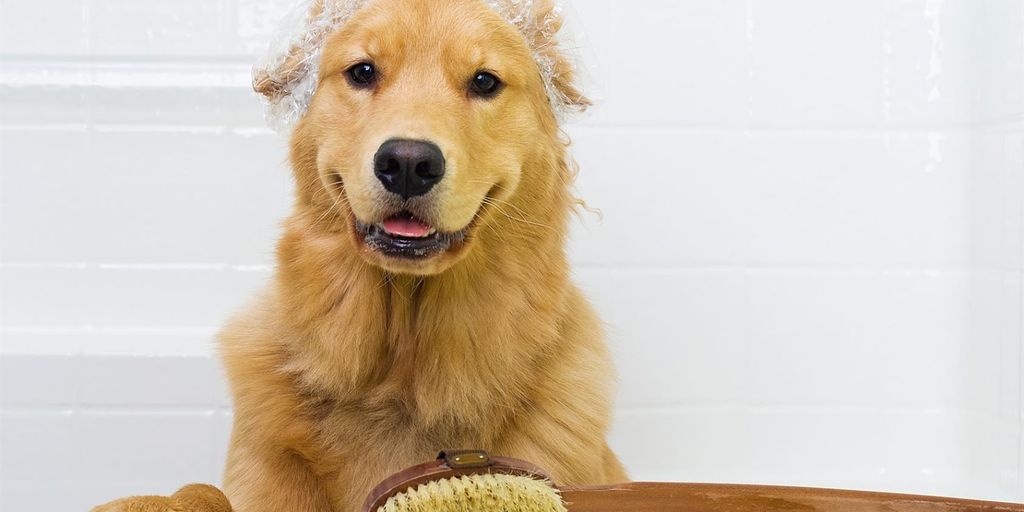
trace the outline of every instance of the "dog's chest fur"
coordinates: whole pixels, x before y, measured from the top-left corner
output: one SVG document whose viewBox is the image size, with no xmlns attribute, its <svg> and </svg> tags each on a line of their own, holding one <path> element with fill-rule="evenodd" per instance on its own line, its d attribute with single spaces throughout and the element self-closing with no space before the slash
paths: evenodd
<svg viewBox="0 0 1024 512">
<path fill-rule="evenodd" d="M 467 329 L 458 313 L 445 313 L 421 302 L 448 290 L 433 290 L 434 283 L 409 282 L 378 285 L 378 295 L 364 293 L 364 299 L 346 304 L 344 299 L 331 307 L 333 316 L 347 320 L 347 326 L 320 327 L 320 331 L 345 335 L 293 344 L 279 364 L 290 390 L 281 392 L 297 397 L 290 411 L 281 411 L 295 421 L 278 442 L 298 454 L 322 480 L 337 509 L 361 500 L 376 483 L 404 468 L 433 458 L 438 450 L 471 447 L 493 449 L 514 425 L 516 415 L 529 411 L 532 386 L 542 375 L 543 360 L 551 355 L 551 350 L 534 348 L 553 345 L 558 336 L 553 326 L 538 330 L 539 324 L 558 325 L 532 307 L 532 314 L 516 313 L 495 305 L 489 307 L 492 320 L 484 330 Z M 446 305 L 473 317 L 472 296 Z M 328 366 L 324 361 L 334 354 L 331 347 L 347 347 L 343 360 Z M 372 367 L 359 365 L 359 355 L 374 359 Z M 430 316 L 434 322 L 417 321 L 413 316 Z M 365 315 L 367 307 L 381 316 Z M 532 329 L 533 335 L 520 331 L 524 328 Z M 504 307 L 521 301 L 507 300 Z"/>
</svg>

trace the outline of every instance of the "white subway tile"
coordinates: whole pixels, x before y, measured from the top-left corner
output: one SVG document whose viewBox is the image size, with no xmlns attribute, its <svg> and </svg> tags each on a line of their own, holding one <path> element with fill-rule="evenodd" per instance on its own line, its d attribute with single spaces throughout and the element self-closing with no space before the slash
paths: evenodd
<svg viewBox="0 0 1024 512">
<path fill-rule="evenodd" d="M 95 355 L 89 346 L 87 354 L 22 354 L 0 353 L 0 407 L 57 407 L 106 406 L 122 408 L 150 408 L 154 406 L 197 407 L 230 407 L 226 380 L 221 369 L 219 358 L 195 355 L 190 356 L 158 354 L 142 355 Z"/>
<path fill-rule="evenodd" d="M 178 412 L 115 412 L 90 411 L 79 414 L 75 419 L 72 457 L 76 480 L 71 491 L 81 502 L 77 508 L 81 509 L 121 497 L 142 494 L 168 494 L 185 484 L 195 482 L 214 482 L 220 479 L 218 472 L 224 454 L 216 452 L 214 411 Z"/>
<path fill-rule="evenodd" d="M 216 461 L 216 480 L 208 483 L 218 485 L 221 483 L 221 478 L 224 473 L 225 468 L 226 456 L 230 446 L 234 416 L 232 410 L 220 410 L 214 413 L 214 438 L 215 454 L 223 454 L 224 456 Z"/>
<path fill-rule="evenodd" d="M 1009 423 L 1017 422 L 1020 429 L 1019 421 L 1024 412 L 1024 347 L 1024 317 L 1024 278 L 1020 272 L 1003 274 L 1001 282 L 1001 301 L 998 306 L 997 316 L 998 344 L 998 361 L 993 363 L 993 368 L 999 368 L 998 372 L 993 372 L 991 368 L 979 367 L 975 371 L 997 373 L 999 381 L 998 404 L 998 416 Z M 1024 466 L 1020 469 L 1024 474 Z"/>
<path fill-rule="evenodd" d="M 248 302 L 267 280 L 266 272 L 249 272 L 226 269 L 154 268 L 64 268 L 45 266 L 30 268 L 0 266 L 0 277 L 4 283 L 4 293 L 0 295 L 0 314 L 6 326 L 43 328 L 88 326 L 103 328 L 201 328 L 221 325 L 236 310 Z"/>
<path fill-rule="evenodd" d="M 745 319 L 750 350 L 745 369 L 750 403 L 768 406 L 826 406 L 951 408 L 972 406 L 964 394 L 970 376 L 962 355 L 989 341 L 973 341 L 963 335 L 972 328 L 968 307 L 972 282 L 969 274 L 808 271 L 753 272 L 749 272 L 749 316 Z"/>
<path fill-rule="evenodd" d="M 93 175 L 102 198 L 89 218 L 105 227 L 99 233 L 101 243 L 91 245 L 100 250 L 94 257 L 105 262 L 168 261 L 198 262 L 265 263 L 272 261 L 273 245 L 291 201 L 290 174 L 282 165 L 287 156 L 282 140 L 273 135 L 246 138 L 232 133 L 184 132 L 132 132 L 111 130 L 94 134 Z"/>
<path fill-rule="evenodd" d="M 743 223 L 749 234 L 748 263 L 796 265 L 856 265 L 914 267 L 964 265 L 968 263 L 971 218 L 968 197 L 971 175 L 970 136 L 958 133 L 900 133 L 886 134 L 784 132 L 760 134 L 751 139 L 752 164 L 744 174 L 748 194 L 744 199 L 748 205 Z"/>
<path fill-rule="evenodd" d="M 86 509 L 71 489 L 77 475 L 74 462 L 75 439 L 73 433 L 75 416 L 70 411 L 32 412 L 15 412 L 0 410 L 0 510 L 29 510 L 50 511 Z"/>
<path fill-rule="evenodd" d="M 575 153 L 582 167 L 577 182 L 578 193 L 591 206 L 602 210 L 603 220 L 583 213 L 584 229 L 576 228 L 572 249 L 574 260 L 582 264 L 644 263 L 699 264 L 743 263 L 785 265 L 949 266 L 969 264 L 972 235 L 970 209 L 979 207 L 968 202 L 972 171 L 971 136 L 959 132 L 878 134 L 851 132 L 752 132 L 640 129 L 619 130 L 577 129 Z"/>
<path fill-rule="evenodd" d="M 78 362 L 78 403 L 87 406 L 145 407 L 164 406 L 197 407 L 226 407 L 230 405 L 225 378 L 218 359 L 212 357 L 150 356 L 82 356 Z"/>
<path fill-rule="evenodd" d="M 749 99 L 752 92 L 749 71 L 750 55 L 745 0 L 728 0 L 709 2 L 666 2 L 658 0 L 641 0 L 630 2 L 613 2 L 614 32 L 608 35 L 608 61 L 609 99 L 605 107 L 610 120 L 620 123 L 700 124 L 717 126 L 742 124 L 749 119 Z"/>
<path fill-rule="evenodd" d="M 641 480 L 770 484 L 843 488 L 1009 500 L 1020 500 L 1024 494 L 1010 483 L 990 478 L 1003 470 L 1013 471 L 1015 443 L 982 419 L 955 412 L 848 410 L 797 410 L 697 408 L 676 410 L 644 410 L 619 414 L 611 443 L 630 470 L 631 478 Z"/>
<path fill-rule="evenodd" d="M 239 54 L 261 56 L 268 46 L 281 32 L 285 26 L 291 12 L 298 3 L 287 0 L 234 0 L 228 4 L 233 11 L 232 22 L 228 31 L 228 47 Z"/>
<path fill-rule="evenodd" d="M 79 55 L 86 52 L 85 15 L 83 0 L 54 0 L 43 5 L 23 0 L 1 0 L 0 5 L 0 56 L 64 56 Z"/>
<path fill-rule="evenodd" d="M 749 138 L 736 132 L 653 129 L 597 130 L 575 130 L 575 153 L 581 166 L 577 184 L 578 195 L 594 208 L 600 209 L 601 217 L 582 212 L 583 226 L 576 226 L 571 249 L 574 260 L 580 264 L 663 264 L 686 265 L 742 261 L 748 237 L 746 216 L 750 207 L 745 189 L 751 164 Z"/>
<path fill-rule="evenodd" d="M 984 2 L 971 2 L 971 38 L 972 82 L 971 92 L 975 110 L 975 120 L 983 122 L 1003 122 L 1024 117 L 1024 88 L 1012 85 L 1024 83 L 1024 36 L 1024 3 L 1017 0 L 991 0 Z"/>
<path fill-rule="evenodd" d="M 35 130 L 4 131 L 2 135 L 5 186 L 3 190 L 3 260 L 19 262 L 194 263 L 268 263 L 291 197 L 290 172 L 285 168 L 286 151 L 283 140 L 272 134 L 251 136 L 197 127 L 185 131 L 112 127 L 94 132 Z M 46 191 L 46 196 L 25 191 Z"/>
<path fill-rule="evenodd" d="M 1005 346 L 1002 336 L 1017 335 L 1016 345 L 1020 345 L 1019 330 L 1006 324 L 1011 323 L 1020 324 L 1022 320 L 1018 282 L 1020 277 L 1000 272 L 978 272 L 972 278 L 965 297 L 965 309 L 969 319 L 964 344 L 970 346 L 969 350 L 963 350 L 958 361 L 964 376 L 960 386 L 964 404 L 973 411 L 995 419 L 1006 413 L 1002 409 L 1005 394 L 1016 398 L 1016 393 L 1006 389 L 1003 372 L 1008 369 L 1004 360 L 1014 358 L 1020 353 Z M 1020 387 L 1021 373 L 1012 369 L 1016 387 Z"/>
<path fill-rule="evenodd" d="M 758 476 L 744 469 L 745 461 L 752 457 L 755 449 L 750 440 L 750 414 L 729 408 L 699 407 L 698 408 L 656 409 L 633 411 L 621 411 L 616 415 L 609 441 L 611 447 L 626 467 L 630 479 L 636 481 L 691 482 L 726 482 L 735 483 L 753 480 Z"/>
<path fill-rule="evenodd" d="M 1024 133 L 1007 129 L 984 128 L 976 131 L 973 136 L 971 185 L 968 191 L 971 208 L 970 250 L 971 262 L 978 267 L 988 269 L 1020 270 L 1024 257 L 1024 239 L 1021 235 L 1024 230 L 1024 207 L 1021 200 L 1024 195 L 1024 139 Z"/>
<path fill-rule="evenodd" d="M 202 127 L 213 132 L 225 128 L 262 129 L 266 127 L 261 101 L 249 86 L 248 64 L 197 64 L 177 66 L 154 64 L 106 68 L 103 72 L 104 80 L 96 78 L 97 73 L 87 67 L 22 66 L 24 74 L 39 72 L 47 79 L 39 78 L 17 86 L 0 87 L 0 106 L 3 110 L 6 124 L 40 129 L 73 124 L 129 125 L 125 129 L 182 132 L 189 128 Z M 208 69 L 210 77 L 203 75 Z"/>
<path fill-rule="evenodd" d="M 51 247 L 52 259 L 64 262 L 76 260 L 65 256 L 64 252 L 74 247 L 85 248 L 90 246 L 91 239 L 79 230 L 67 230 L 67 224 L 76 221 L 89 223 L 91 196 L 88 164 L 90 160 L 89 135 L 83 128 L 54 130 L 0 130 L 0 167 L 4 168 L 3 185 L 0 189 L 0 259 L 6 262 L 34 263 L 42 259 L 38 252 L 40 247 Z"/>
<path fill-rule="evenodd" d="M 218 56 L 224 53 L 225 43 L 225 24 L 224 1 L 188 0 L 169 2 L 140 2 L 132 0 L 85 0 L 89 10 L 88 34 L 91 54 L 105 56 L 146 56 L 203 57 Z"/>
<path fill-rule="evenodd" d="M 657 407 L 752 404 L 765 406 L 975 408 L 995 414 L 996 401 L 1002 392 L 1000 374 L 990 370 L 1000 366 L 999 323 L 1019 320 L 1019 310 L 1004 300 L 1004 290 L 968 273 L 940 274 L 868 271 L 758 270 L 674 271 L 657 270 L 579 270 L 578 280 L 604 317 L 620 375 L 620 407 Z"/>
<path fill-rule="evenodd" d="M 963 126 L 973 119 L 971 93 L 973 85 L 972 46 L 976 40 L 971 28 L 972 12 L 979 3 L 969 0 L 901 0 L 887 3 L 888 10 L 885 32 L 886 56 L 885 60 L 886 108 L 885 122 L 890 126 L 928 127 Z"/>
<path fill-rule="evenodd" d="M 11 406 L 70 406 L 74 404 L 77 396 L 77 384 L 79 372 L 78 361 L 70 354 L 35 355 L 11 354 L 4 348 L 0 355 L 0 408 Z"/>
<path fill-rule="evenodd" d="M 96 300 L 94 291 L 101 289 L 92 279 L 95 274 L 75 268 L 67 268 L 11 267 L 0 265 L 0 280 L 3 284 L 3 293 L 0 293 L 0 318 L 5 326 L 27 326 L 76 327 L 89 324 L 93 317 L 90 305 L 91 301 Z"/>
<path fill-rule="evenodd" d="M 150 327 L 132 328 L 100 327 L 85 325 L 59 327 L 47 326 L 13 326 L 0 328 L 2 339 L 0 354 L 20 356 L 45 356 L 78 354 L 102 356 L 136 356 L 207 357 L 214 353 L 214 338 L 219 326 L 196 327 Z"/>
<path fill-rule="evenodd" d="M 746 378 L 744 362 L 749 351 L 746 325 L 748 305 L 745 278 L 741 272 L 689 272 L 590 270 L 577 271 L 577 281 L 594 303 L 607 326 L 608 336 L 618 371 L 620 407 L 667 407 L 698 404 L 737 404 L 745 401 Z"/>
<path fill-rule="evenodd" d="M 95 280 L 106 291 L 92 303 L 93 323 L 100 326 L 131 327 L 161 326 L 184 327 L 221 326 L 236 310 L 246 305 L 269 279 L 265 272 L 211 271 L 197 271 L 186 269 L 139 269 L 113 269 L 96 272 Z M 156 294 L 150 290 L 160 290 Z"/>
<path fill-rule="evenodd" d="M 769 3 L 751 2 L 750 25 L 751 49 L 751 118 L 755 125 L 843 127 L 878 126 L 883 118 L 883 40 L 884 0 L 853 1 L 831 0 L 809 2 L 801 0 L 780 0 Z"/>
<path fill-rule="evenodd" d="M 102 125 L 130 125 L 125 128 L 140 131 L 149 126 L 153 131 L 178 129 L 180 133 L 187 133 L 187 127 L 219 130 L 224 126 L 250 125 L 263 126 L 261 103 L 246 82 L 228 87 L 214 79 L 212 84 L 197 83 L 190 85 L 153 84 L 145 87 L 83 87 L 84 100 L 89 106 L 89 122 Z M 183 70 L 184 75 L 201 73 L 202 67 Z M 199 77 L 192 77 L 198 81 Z"/>
</svg>

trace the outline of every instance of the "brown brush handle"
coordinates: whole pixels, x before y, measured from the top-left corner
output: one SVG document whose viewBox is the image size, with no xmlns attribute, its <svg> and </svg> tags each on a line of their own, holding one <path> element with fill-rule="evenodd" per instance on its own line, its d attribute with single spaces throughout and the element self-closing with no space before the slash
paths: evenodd
<svg viewBox="0 0 1024 512">
<path fill-rule="evenodd" d="M 1024 512 L 1024 504 L 1017 504 L 872 492 L 767 486 L 712 484 L 629 483 L 618 485 L 594 487 L 562 488 L 562 495 L 570 512 L 765 512 L 769 511 L 808 512 Z"/>
</svg>

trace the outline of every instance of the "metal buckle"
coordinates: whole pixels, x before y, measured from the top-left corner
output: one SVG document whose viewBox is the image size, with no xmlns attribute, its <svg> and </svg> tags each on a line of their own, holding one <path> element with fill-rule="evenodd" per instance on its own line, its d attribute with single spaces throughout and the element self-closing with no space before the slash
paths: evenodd
<svg viewBox="0 0 1024 512">
<path fill-rule="evenodd" d="M 444 461 L 452 469 L 487 467 L 493 465 L 493 463 L 486 451 L 480 450 L 456 450 L 454 451 L 444 451 L 440 452 L 437 458 Z"/>
</svg>

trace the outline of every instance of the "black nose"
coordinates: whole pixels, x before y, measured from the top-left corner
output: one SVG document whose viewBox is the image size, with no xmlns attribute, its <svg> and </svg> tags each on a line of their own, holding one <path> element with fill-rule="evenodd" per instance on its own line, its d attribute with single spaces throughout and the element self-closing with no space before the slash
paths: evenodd
<svg viewBox="0 0 1024 512">
<path fill-rule="evenodd" d="M 375 156 L 375 174 L 388 191 L 398 194 L 405 199 L 426 194 L 434 185 L 442 179 L 445 172 L 445 161 L 440 148 L 431 142 L 401 139 L 393 139 L 382 144 Z"/>
</svg>

